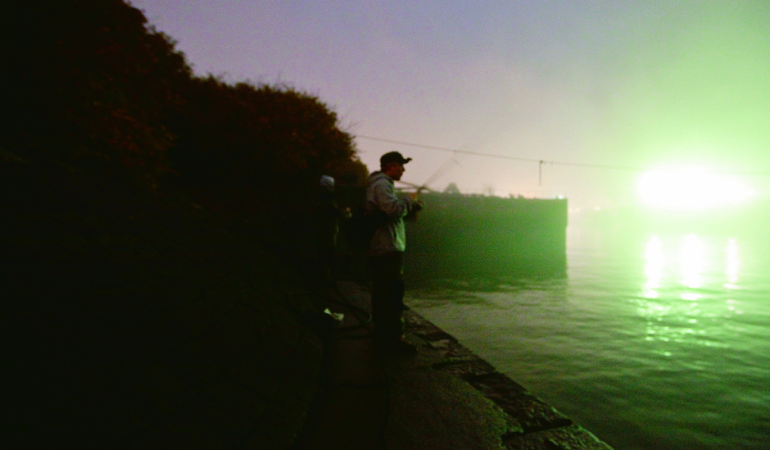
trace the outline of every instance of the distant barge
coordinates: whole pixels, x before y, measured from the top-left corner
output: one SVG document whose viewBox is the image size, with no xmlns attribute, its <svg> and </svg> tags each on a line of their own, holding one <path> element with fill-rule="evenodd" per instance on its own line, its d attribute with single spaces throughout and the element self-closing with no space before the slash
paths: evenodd
<svg viewBox="0 0 770 450">
<path fill-rule="evenodd" d="M 533 199 L 516 197 L 506 198 L 490 196 L 430 193 L 422 195 L 427 206 L 415 221 L 407 221 L 407 271 L 423 276 L 460 275 L 524 275 L 563 276 L 566 272 L 567 199 Z"/>
<path fill-rule="evenodd" d="M 407 220 L 407 236 L 406 273 L 409 278 L 418 279 L 441 276 L 525 276 L 562 277 L 566 275 L 567 199 L 536 199 L 517 197 L 508 198 L 478 195 L 450 194 L 430 192 L 421 194 L 426 206 L 415 219 Z M 340 192 L 340 205 L 355 206 L 363 203 L 363 190 L 359 188 Z"/>
</svg>

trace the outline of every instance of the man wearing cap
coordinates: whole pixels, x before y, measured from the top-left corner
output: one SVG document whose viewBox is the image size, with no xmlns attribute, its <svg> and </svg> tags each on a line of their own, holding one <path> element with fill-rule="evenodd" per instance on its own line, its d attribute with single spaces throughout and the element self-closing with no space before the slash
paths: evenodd
<svg viewBox="0 0 770 450">
<path fill-rule="evenodd" d="M 368 255 L 372 273 L 372 317 L 375 328 L 375 343 L 385 349 L 406 353 L 414 353 L 417 349 L 404 338 L 404 324 L 402 316 L 404 305 L 403 257 L 405 249 L 405 228 L 403 218 L 412 211 L 417 211 L 422 208 L 422 204 L 407 197 L 398 197 L 395 192 L 394 181 L 400 180 L 405 170 L 404 165 L 412 159 L 406 158 L 398 152 L 388 152 L 380 158 L 380 170 L 372 173 L 368 179 L 365 208 L 367 214 L 384 216 L 385 220 L 376 230 L 368 250 Z"/>
</svg>

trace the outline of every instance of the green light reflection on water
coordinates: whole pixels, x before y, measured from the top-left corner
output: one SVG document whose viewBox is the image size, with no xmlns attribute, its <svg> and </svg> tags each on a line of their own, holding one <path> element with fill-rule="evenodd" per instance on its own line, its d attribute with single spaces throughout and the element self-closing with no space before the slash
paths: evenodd
<svg viewBox="0 0 770 450">
<path fill-rule="evenodd" d="M 646 319 L 646 341 L 666 343 L 695 343 L 709 347 L 728 347 L 710 335 L 718 320 L 742 313 L 731 293 L 738 288 L 739 272 L 739 248 L 737 239 L 729 238 L 723 253 L 717 248 L 718 244 L 705 240 L 694 234 L 687 234 L 678 242 L 663 241 L 658 235 L 651 236 L 646 243 L 644 253 L 644 282 L 639 299 L 639 314 Z M 657 348 L 656 353 L 666 357 L 672 356 L 673 347 Z M 723 265 L 719 260 L 724 257 L 726 261 Z"/>
<path fill-rule="evenodd" d="M 737 289 L 738 273 L 738 253 L 737 240 L 731 237 L 728 242 L 727 253 L 727 266 L 726 270 L 727 274 L 727 283 L 724 284 L 724 287 L 730 289 Z"/>
<path fill-rule="evenodd" d="M 688 234 L 684 239 L 680 252 L 681 281 L 683 285 L 691 289 L 697 289 L 703 286 L 702 272 L 704 260 L 706 256 L 706 250 L 702 241 L 694 234 Z M 680 297 L 685 300 L 697 300 L 701 298 L 699 294 L 692 292 L 683 292 Z"/>
<path fill-rule="evenodd" d="M 653 236 L 648 240 L 646 247 L 645 259 L 646 263 L 645 268 L 645 274 L 647 278 L 644 288 L 643 295 L 647 298 L 658 298 L 660 294 L 656 291 L 660 286 L 664 263 L 665 261 L 663 255 L 660 238 L 657 236 Z"/>
</svg>

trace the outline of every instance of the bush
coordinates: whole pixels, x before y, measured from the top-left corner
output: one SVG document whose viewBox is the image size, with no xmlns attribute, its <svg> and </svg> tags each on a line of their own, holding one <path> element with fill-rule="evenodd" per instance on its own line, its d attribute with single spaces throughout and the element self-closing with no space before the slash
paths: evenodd
<svg viewBox="0 0 770 450">
<path fill-rule="evenodd" d="M 2 75 L 9 92 L 0 141 L 3 147 L 31 160 L 52 160 L 89 166 L 95 165 L 104 170 L 124 171 L 151 181 L 165 167 L 165 155 L 174 138 L 165 125 L 165 117 L 184 103 L 178 88 L 191 78 L 191 71 L 183 55 L 175 50 L 173 41 L 148 26 L 143 13 L 120 0 L 59 0 L 43 2 L 17 2 L 4 14 L 3 25 L 5 35 L 0 50 L 9 70 Z M 18 32 L 21 27 L 33 30 L 30 34 Z"/>
<path fill-rule="evenodd" d="M 256 86 L 246 83 L 229 85 L 213 77 L 193 81 L 186 96 L 187 102 L 183 117 L 174 129 L 179 138 L 178 145 L 172 153 L 172 164 L 187 186 L 214 195 L 229 207 L 252 208 L 265 203 L 267 197 L 272 197 L 283 203 L 301 201 L 302 194 L 313 188 L 323 173 L 360 183 L 367 170 L 357 158 L 351 135 L 341 130 L 337 115 L 316 97 L 285 86 Z"/>
<path fill-rule="evenodd" d="M 148 25 L 143 13 L 122 0 L 45 0 L 41 2 L 16 2 L 1 15 L 0 57 L 8 68 L 0 74 L 5 90 L 3 119 L 0 123 L 0 151 L 33 161 L 47 161 L 101 174 L 116 175 L 156 187 L 165 174 L 173 174 L 200 197 L 231 210 L 253 210 L 260 204 L 285 204 L 300 201 L 323 173 L 352 182 L 362 182 L 367 170 L 356 155 L 351 135 L 341 129 L 337 115 L 316 97 L 285 86 L 256 86 L 248 83 L 228 84 L 214 77 L 195 78 L 183 54 L 176 50 L 174 41 Z"/>
</svg>

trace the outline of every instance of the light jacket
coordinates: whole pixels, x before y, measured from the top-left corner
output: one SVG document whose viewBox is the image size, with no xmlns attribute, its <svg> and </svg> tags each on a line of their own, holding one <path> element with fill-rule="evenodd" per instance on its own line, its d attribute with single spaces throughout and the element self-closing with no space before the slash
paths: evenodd
<svg viewBox="0 0 770 450">
<path fill-rule="evenodd" d="M 396 251 L 404 252 L 406 245 L 405 227 L 403 219 L 408 213 L 412 206 L 412 200 L 408 197 L 399 198 L 395 193 L 394 181 L 383 172 L 377 171 L 368 176 L 365 209 L 368 214 L 381 210 L 391 219 L 378 227 L 369 246 L 368 256 L 377 256 Z"/>
</svg>

